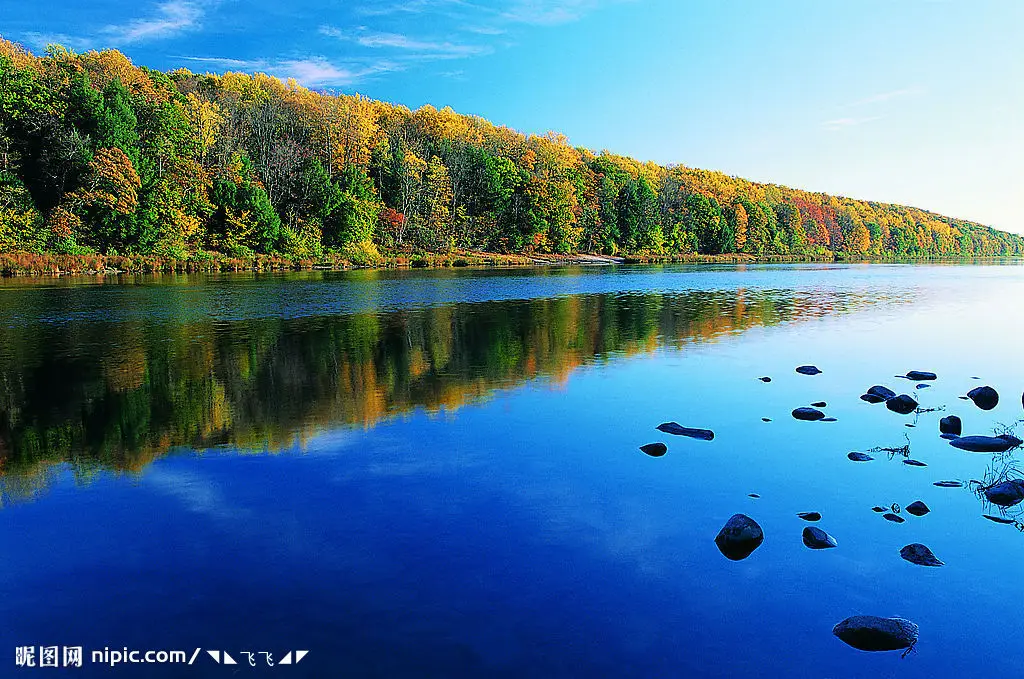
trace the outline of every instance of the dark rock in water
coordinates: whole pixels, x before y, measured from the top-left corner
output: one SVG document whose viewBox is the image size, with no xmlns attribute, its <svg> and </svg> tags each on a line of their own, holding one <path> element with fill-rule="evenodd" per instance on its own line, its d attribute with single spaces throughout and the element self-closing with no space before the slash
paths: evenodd
<svg viewBox="0 0 1024 679">
<path fill-rule="evenodd" d="M 923 566 L 936 567 L 943 566 L 945 563 L 938 559 L 928 547 L 919 543 L 913 543 L 903 547 L 900 551 L 900 554 L 903 559 L 914 564 Z"/>
<path fill-rule="evenodd" d="M 771 418 L 768 418 L 764 417 L 762 418 L 761 418 L 763 422 L 770 422 L 772 421 Z"/>
<path fill-rule="evenodd" d="M 796 368 L 796 372 L 800 374 L 813 376 L 823 373 L 820 369 L 815 366 L 811 365 L 804 365 Z"/>
<path fill-rule="evenodd" d="M 939 423 L 940 433 L 945 434 L 952 434 L 958 436 L 962 435 L 962 420 L 957 416 L 951 415 L 940 419 Z"/>
<path fill-rule="evenodd" d="M 714 439 L 714 434 L 711 430 L 684 427 L 674 422 L 669 422 L 658 425 L 657 429 L 665 433 L 699 439 L 709 441 Z"/>
<path fill-rule="evenodd" d="M 822 401 L 812 403 L 811 406 L 817 408 L 823 408 L 827 407 L 827 403 Z"/>
<path fill-rule="evenodd" d="M 871 511 L 878 513 L 882 513 L 888 511 L 884 508 L 879 506 L 874 506 Z"/>
<path fill-rule="evenodd" d="M 821 520 L 821 514 L 817 512 L 801 512 L 796 515 L 800 518 L 806 521 L 815 522 Z"/>
<path fill-rule="evenodd" d="M 932 372 L 911 370 L 905 376 L 905 378 L 912 381 L 933 381 L 937 379 L 937 375 Z"/>
<path fill-rule="evenodd" d="M 640 447 L 640 450 L 646 454 L 653 457 L 660 457 L 666 454 L 667 450 L 667 446 L 663 443 L 657 442 L 655 443 L 647 444 Z"/>
<path fill-rule="evenodd" d="M 916 428 L 917 424 L 907 423 L 903 425 L 908 428 Z"/>
<path fill-rule="evenodd" d="M 865 462 L 874 460 L 874 458 L 866 453 L 859 452 L 853 451 L 855 452 L 849 452 L 847 456 L 851 461 L 858 462 Z"/>
<path fill-rule="evenodd" d="M 880 396 L 873 394 L 865 394 L 861 396 L 860 395 L 860 399 L 871 404 L 875 404 L 883 402 L 888 400 Z"/>
<path fill-rule="evenodd" d="M 759 494 L 755 493 L 750 493 L 749 492 L 748 497 L 756 499 L 759 499 L 761 496 Z"/>
<path fill-rule="evenodd" d="M 1001 517 L 987 514 L 983 514 L 982 517 L 994 522 L 1002 524 L 1012 524 L 1016 523 L 1015 520 L 1004 517 Z"/>
<path fill-rule="evenodd" d="M 818 409 L 806 407 L 800 407 L 792 411 L 792 415 L 795 419 L 805 421 L 815 421 L 825 419 L 825 414 Z"/>
<path fill-rule="evenodd" d="M 959 396 L 958 398 L 961 400 L 971 400 L 966 396 Z"/>
<path fill-rule="evenodd" d="M 819 420 L 822 422 L 836 422 L 837 420 L 836 418 L 832 417 L 826 417 Z"/>
<path fill-rule="evenodd" d="M 896 514 L 892 513 L 887 513 L 883 515 L 883 518 L 889 521 L 896 523 L 901 523 L 906 522 L 904 518 Z"/>
<path fill-rule="evenodd" d="M 848 645 L 859 650 L 872 652 L 881 651 L 892 651 L 912 648 L 916 645 L 919 635 L 919 626 L 908 620 L 896 617 L 884 618 L 873 616 L 854 616 L 846 619 L 834 626 L 833 634 Z"/>
<path fill-rule="evenodd" d="M 915 516 L 923 516 L 929 513 L 930 511 L 926 504 L 921 501 L 916 501 L 905 507 L 905 511 Z"/>
<path fill-rule="evenodd" d="M 917 384 L 915 388 L 920 390 L 921 389 L 929 388 L 933 385 L 927 384 Z"/>
<path fill-rule="evenodd" d="M 927 465 L 926 463 L 913 459 L 903 459 L 903 464 L 911 466 L 922 467 L 926 467 Z"/>
<path fill-rule="evenodd" d="M 896 397 L 896 393 L 887 387 L 879 385 L 874 385 L 866 393 L 870 395 L 878 396 L 884 400 L 887 400 Z"/>
<path fill-rule="evenodd" d="M 941 434 L 940 437 L 947 440 L 954 440 L 958 438 L 959 438 L 959 436 L 955 434 Z"/>
<path fill-rule="evenodd" d="M 999 399 L 998 393 L 992 387 L 986 386 L 973 389 L 967 393 L 967 397 L 974 402 L 977 406 L 983 410 L 991 410 L 995 408 L 998 403 Z"/>
<path fill-rule="evenodd" d="M 908 395 L 904 394 L 887 400 L 886 405 L 889 410 L 902 415 L 906 415 L 915 412 L 919 404 L 915 399 Z"/>
<path fill-rule="evenodd" d="M 813 527 L 804 527 L 802 534 L 802 538 L 804 545 L 811 549 L 824 549 L 833 548 L 838 546 L 836 539 L 819 528 Z"/>
<path fill-rule="evenodd" d="M 747 558 L 755 549 L 761 545 L 764 539 L 763 531 L 756 521 L 743 514 L 735 514 L 728 521 L 715 538 L 715 543 L 726 558 L 736 561 Z"/>
<path fill-rule="evenodd" d="M 761 381 L 765 383 L 769 383 L 772 381 L 770 377 L 764 376 L 766 377 L 763 377 L 757 378 Z"/>
<path fill-rule="evenodd" d="M 959 481 L 946 480 L 948 481 L 941 481 L 933 483 L 934 486 L 945 488 L 958 488 L 963 487 L 963 484 Z"/>
<path fill-rule="evenodd" d="M 1009 435 L 1003 435 L 999 436 L 975 436 L 959 437 L 950 441 L 950 445 L 959 449 L 971 452 L 988 453 L 1002 453 L 1021 445 L 1021 440 Z"/>
<path fill-rule="evenodd" d="M 1024 480 L 1014 479 L 996 484 L 984 490 L 984 494 L 989 501 L 998 506 L 1007 507 L 1015 506 L 1024 500 Z"/>
</svg>

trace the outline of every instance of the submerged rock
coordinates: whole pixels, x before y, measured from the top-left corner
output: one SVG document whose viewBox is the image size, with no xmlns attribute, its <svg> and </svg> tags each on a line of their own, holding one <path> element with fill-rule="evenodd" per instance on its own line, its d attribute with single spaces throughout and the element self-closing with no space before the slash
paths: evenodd
<svg viewBox="0 0 1024 679">
<path fill-rule="evenodd" d="M 772 421 L 771 418 L 763 417 L 761 418 L 763 422 L 770 422 Z"/>
<path fill-rule="evenodd" d="M 657 442 L 655 443 L 647 444 L 640 447 L 640 450 L 646 454 L 653 457 L 660 457 L 666 454 L 667 450 L 667 446 L 663 443 Z"/>
<path fill-rule="evenodd" d="M 801 512 L 796 515 L 800 518 L 806 521 L 815 522 L 821 520 L 821 514 L 818 512 Z"/>
<path fill-rule="evenodd" d="M 811 365 L 804 365 L 796 368 L 796 372 L 800 374 L 813 376 L 823 373 L 820 369 L 815 366 Z"/>
<path fill-rule="evenodd" d="M 884 508 L 879 506 L 874 506 L 873 508 L 872 506 L 872 511 L 878 513 L 882 513 L 888 511 Z"/>
<path fill-rule="evenodd" d="M 983 491 L 987 499 L 993 504 L 1004 507 L 1009 507 L 1017 505 L 1024 500 L 1024 480 L 1014 479 L 992 485 Z"/>
<path fill-rule="evenodd" d="M 950 434 L 958 436 L 962 435 L 962 420 L 957 416 L 951 415 L 940 419 L 939 426 L 941 434 Z"/>
<path fill-rule="evenodd" d="M 883 515 L 883 518 L 891 522 L 897 523 L 901 523 L 906 522 L 904 518 L 896 514 L 892 513 L 887 513 Z"/>
<path fill-rule="evenodd" d="M 983 514 L 982 517 L 994 522 L 1002 524 L 1012 524 L 1016 523 L 1015 520 L 1004 517 L 996 516 L 987 514 Z"/>
<path fill-rule="evenodd" d="M 750 493 L 749 492 L 748 497 L 755 499 L 759 499 L 761 497 L 759 494 L 755 493 Z"/>
<path fill-rule="evenodd" d="M 726 523 L 715 538 L 715 543 L 721 552 L 726 558 L 736 561 L 745 559 L 758 547 L 762 544 L 764 537 L 761 527 L 751 518 L 743 514 L 735 514 Z"/>
<path fill-rule="evenodd" d="M 975 436 L 959 437 L 950 441 L 950 445 L 959 449 L 971 452 L 988 453 L 1000 453 L 1005 452 L 1022 444 L 1022 440 L 1010 435 L 1001 435 L 999 436 Z"/>
<path fill-rule="evenodd" d="M 836 422 L 838 418 L 830 417 L 826 417 L 819 420 L 822 422 Z"/>
<path fill-rule="evenodd" d="M 904 394 L 887 400 L 886 405 L 889 410 L 902 415 L 906 415 L 915 412 L 919 404 L 915 399 L 908 395 Z"/>
<path fill-rule="evenodd" d="M 874 458 L 866 453 L 853 451 L 855 452 L 850 452 L 847 456 L 851 461 L 858 462 L 865 462 L 874 460 Z"/>
<path fill-rule="evenodd" d="M 872 652 L 883 651 L 890 651 L 913 648 L 918 641 L 919 633 L 918 625 L 908 620 L 896 617 L 884 618 L 873 616 L 854 616 L 846 619 L 834 626 L 833 634 L 848 645 L 859 650 Z"/>
<path fill-rule="evenodd" d="M 819 401 L 819 402 L 812 403 L 811 406 L 817 408 L 823 408 L 827 407 L 827 403 L 823 401 Z"/>
<path fill-rule="evenodd" d="M 769 377 L 766 376 L 758 378 L 759 380 L 765 383 L 769 383 L 773 380 Z"/>
<path fill-rule="evenodd" d="M 819 528 L 813 527 L 804 527 L 802 534 L 802 538 L 804 545 L 811 549 L 825 549 L 837 547 L 838 544 L 834 537 Z"/>
<path fill-rule="evenodd" d="M 912 381 L 933 381 L 937 379 L 937 375 L 933 372 L 912 370 L 905 374 L 905 378 Z"/>
<path fill-rule="evenodd" d="M 871 404 L 875 404 L 885 402 L 887 399 L 877 395 L 873 394 L 866 394 L 860 396 L 860 399 Z"/>
<path fill-rule="evenodd" d="M 905 507 L 905 510 L 912 515 L 920 517 L 930 513 L 930 510 L 924 502 L 920 501 L 916 501 Z"/>
<path fill-rule="evenodd" d="M 920 390 L 921 389 L 929 388 L 933 385 L 927 384 L 917 384 L 915 388 Z"/>
<path fill-rule="evenodd" d="M 955 434 L 940 434 L 940 437 L 947 440 L 954 440 L 958 438 L 959 438 L 959 436 Z"/>
<path fill-rule="evenodd" d="M 921 467 L 926 467 L 927 465 L 926 463 L 913 459 L 908 458 L 903 460 L 903 464 L 910 466 Z"/>
<path fill-rule="evenodd" d="M 887 387 L 880 385 L 874 385 L 866 393 L 870 395 L 878 396 L 884 400 L 888 400 L 896 397 L 896 393 Z"/>
<path fill-rule="evenodd" d="M 938 487 L 947 488 L 958 488 L 963 487 L 963 483 L 959 481 L 951 480 L 946 480 L 944 481 L 934 482 L 933 485 Z"/>
<path fill-rule="evenodd" d="M 714 434 L 711 430 L 684 427 L 675 422 L 667 422 L 658 426 L 657 429 L 665 433 L 699 439 L 709 441 L 714 439 Z"/>
<path fill-rule="evenodd" d="M 825 414 L 818 409 L 807 407 L 801 407 L 793 410 L 792 415 L 795 419 L 805 421 L 817 421 L 825 418 Z"/>
<path fill-rule="evenodd" d="M 900 551 L 901 557 L 907 561 L 921 566 L 936 567 L 943 566 L 945 563 L 938 559 L 928 547 L 920 543 L 913 543 L 903 547 Z"/>
<path fill-rule="evenodd" d="M 992 410 L 997 406 L 999 399 L 998 393 L 991 386 L 984 386 L 973 389 L 967 393 L 967 397 L 974 402 L 977 406 L 983 410 Z"/>
</svg>

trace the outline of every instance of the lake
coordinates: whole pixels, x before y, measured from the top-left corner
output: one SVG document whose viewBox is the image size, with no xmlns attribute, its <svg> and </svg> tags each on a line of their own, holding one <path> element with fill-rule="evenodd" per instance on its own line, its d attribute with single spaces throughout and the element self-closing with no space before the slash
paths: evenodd
<svg viewBox="0 0 1024 679">
<path fill-rule="evenodd" d="M 937 488 L 939 480 L 990 480 L 1015 459 L 960 451 L 939 437 L 938 418 L 957 413 L 967 434 L 1022 431 L 1024 267 L 1017 265 L 764 265 L 339 272 L 0 282 L 0 644 L 6 677 L 49 673 L 15 667 L 16 647 L 83 646 L 86 665 L 68 676 L 541 677 L 924 677 L 1015 676 L 1024 653 L 1019 579 L 1024 533 L 981 514 L 1003 515 L 968 488 Z M 862 653 L 832 636 L 835 623 L 858 614 L 909 618 L 921 627 L 915 653 Z M 728 561 L 714 545 L 717 532 L 736 513 L 748 514 L 763 527 L 765 542 L 745 560 Z M 92 663 L 90 653 L 102 649 L 201 651 L 190 665 Z M 876 383 L 916 397 L 925 412 L 902 416 L 858 398 Z M 932 512 L 894 524 L 872 510 L 919 500 Z M 946 566 L 930 569 L 901 560 L 900 548 L 925 543 Z M 655 428 L 665 421 L 714 430 L 713 442 L 663 434 Z M 873 462 L 851 462 L 846 453 L 904 446 L 927 467 L 906 466 L 901 455 L 872 452 Z M 1002 396 L 995 410 L 984 411 L 959 396 L 984 384 Z M 809 524 L 834 535 L 838 548 L 812 551 L 800 539 Z M 835 422 L 797 422 L 790 411 L 820 401 Z M 910 370 L 936 371 L 927 389 L 895 376 Z M 663 458 L 648 457 L 638 447 L 658 441 L 669 446 Z M 206 650 L 227 651 L 238 666 L 220 665 Z M 816 377 L 794 372 L 805 363 L 822 368 Z M 811 510 L 823 514 L 813 525 L 796 516 Z"/>
</svg>

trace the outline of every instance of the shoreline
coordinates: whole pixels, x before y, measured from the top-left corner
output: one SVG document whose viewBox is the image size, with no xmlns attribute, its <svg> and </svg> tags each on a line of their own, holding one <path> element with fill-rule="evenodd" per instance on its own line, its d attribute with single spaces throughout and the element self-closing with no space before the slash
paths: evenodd
<svg viewBox="0 0 1024 679">
<path fill-rule="evenodd" d="M 204 257 L 180 259 L 148 255 L 111 256 L 101 255 L 73 255 L 19 252 L 0 253 L 0 278 L 43 279 L 73 276 L 80 277 L 161 274 L 310 271 L 341 271 L 361 269 L 523 268 L 562 266 L 602 266 L 644 264 L 689 264 L 704 265 L 727 264 L 846 263 L 962 263 L 982 261 L 1009 261 L 1019 259 L 1012 257 L 988 257 L 850 258 L 831 255 L 775 255 L 759 256 L 744 254 L 706 255 L 662 255 L 640 254 L 617 256 L 582 253 L 567 255 L 544 253 L 510 254 L 470 251 L 456 251 L 449 253 L 388 253 L 372 261 L 359 262 L 334 254 L 315 259 L 292 258 L 272 255 L 239 258 L 211 253 Z"/>
</svg>

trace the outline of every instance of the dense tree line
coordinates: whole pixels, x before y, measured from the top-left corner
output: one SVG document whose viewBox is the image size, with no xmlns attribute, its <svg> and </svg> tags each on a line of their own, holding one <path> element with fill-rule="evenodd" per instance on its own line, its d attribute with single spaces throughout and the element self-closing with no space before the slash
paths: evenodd
<svg viewBox="0 0 1024 679">
<path fill-rule="evenodd" d="M 166 73 L 135 66 L 119 51 L 76 53 L 54 45 L 40 58 L 12 43 L 0 40 L 0 250 L 81 254 L 149 254 L 193 260 L 217 252 L 239 257 L 269 252 L 296 258 L 317 258 L 328 252 L 372 260 L 379 252 L 477 250 L 520 253 L 719 254 L 903 257 L 1024 254 L 1023 239 L 985 226 L 908 207 L 857 200 L 756 183 L 710 171 L 640 162 L 613 154 L 572 147 L 561 134 L 525 135 L 479 118 L 426 106 L 416 111 L 358 96 L 332 96 L 261 74 L 198 75 L 182 69 Z"/>
</svg>

